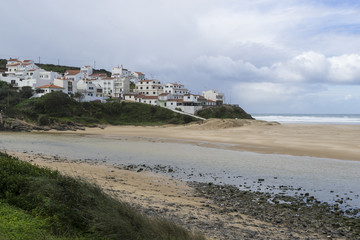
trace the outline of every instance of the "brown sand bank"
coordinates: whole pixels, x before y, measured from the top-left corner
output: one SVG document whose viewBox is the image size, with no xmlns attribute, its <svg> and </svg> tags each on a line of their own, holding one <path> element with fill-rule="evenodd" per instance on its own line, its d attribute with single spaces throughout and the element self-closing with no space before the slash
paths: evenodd
<svg viewBox="0 0 360 240">
<path fill-rule="evenodd" d="M 316 233 L 310 230 L 297 229 L 286 223 L 276 224 L 258 220 L 246 215 L 235 212 L 230 213 L 225 211 L 223 206 L 217 205 L 211 200 L 197 196 L 194 189 L 190 187 L 183 182 L 170 178 L 147 172 L 135 172 L 104 165 L 99 165 L 95 163 L 79 162 L 70 161 L 56 157 L 46 156 L 39 154 L 17 153 L 8 153 L 14 156 L 37 165 L 51 168 L 74 177 L 80 177 L 97 184 L 110 194 L 122 200 L 130 203 L 137 208 L 147 214 L 163 217 L 167 218 L 194 231 L 201 232 L 209 239 L 224 239 L 228 240 L 235 239 L 328 239 L 326 233 Z"/>
<path fill-rule="evenodd" d="M 252 120 L 228 120 L 210 119 L 201 124 L 193 124 L 181 126 L 161 126 L 151 127 L 129 126 L 108 126 L 104 129 L 94 128 L 88 128 L 84 131 L 69 131 L 61 132 L 53 130 L 51 132 L 63 133 L 96 135 L 99 137 L 114 138 L 119 137 L 137 137 L 150 138 L 155 141 L 172 141 L 206 145 L 212 147 L 224 147 L 223 142 L 230 145 L 224 146 L 229 149 L 250 151 L 261 153 L 272 153 L 293 155 L 300 156 L 309 156 L 360 161 L 360 125 L 315 125 L 293 124 L 283 124 L 281 125 L 276 123 Z"/>
</svg>

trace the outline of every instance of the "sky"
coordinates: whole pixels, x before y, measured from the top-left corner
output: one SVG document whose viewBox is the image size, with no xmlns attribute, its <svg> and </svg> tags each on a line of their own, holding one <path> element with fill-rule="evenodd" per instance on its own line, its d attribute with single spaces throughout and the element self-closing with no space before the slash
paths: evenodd
<svg viewBox="0 0 360 240">
<path fill-rule="evenodd" d="M 225 94 L 225 103 L 238 104 L 248 112 L 254 114 L 259 113 L 360 114 L 360 2 L 347 0 L 145 0 L 63 0 L 59 1 L 39 0 L 0 0 L 1 4 L 0 58 L 18 57 L 22 59 L 31 59 L 37 62 L 76 66 L 89 65 L 109 70 L 115 66 L 122 65 L 129 70 L 142 72 L 150 79 L 158 79 L 164 83 L 175 82 L 184 84 L 193 94 L 200 94 L 203 90 L 215 89 Z"/>
</svg>

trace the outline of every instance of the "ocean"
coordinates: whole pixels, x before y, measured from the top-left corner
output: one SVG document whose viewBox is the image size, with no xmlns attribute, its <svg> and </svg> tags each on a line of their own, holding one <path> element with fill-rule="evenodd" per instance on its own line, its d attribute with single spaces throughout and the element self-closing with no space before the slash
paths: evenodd
<svg viewBox="0 0 360 240">
<path fill-rule="evenodd" d="M 335 124 L 356 125 L 360 125 L 360 114 L 252 114 L 253 117 L 258 120 L 275 121 L 281 123 L 286 123 L 307 124 Z"/>
</svg>

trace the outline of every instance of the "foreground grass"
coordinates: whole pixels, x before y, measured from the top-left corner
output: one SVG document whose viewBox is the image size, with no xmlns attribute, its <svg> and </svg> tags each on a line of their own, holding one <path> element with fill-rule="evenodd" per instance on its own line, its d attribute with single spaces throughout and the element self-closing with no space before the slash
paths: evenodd
<svg viewBox="0 0 360 240">
<path fill-rule="evenodd" d="M 69 238 L 59 237 L 52 235 L 47 224 L 45 219 L 38 217 L 33 216 L 18 208 L 8 205 L 10 204 L 0 202 L 0 239 L 4 239 L 15 240 L 19 239 L 26 240 L 40 239 L 55 240 L 65 240 Z"/>
<path fill-rule="evenodd" d="M 39 167 L 20 161 L 0 152 L 0 201 L 7 204 L 3 206 L 5 222 L 1 222 L 0 238 L 6 234 L 13 236 L 18 236 L 22 234 L 34 224 L 35 233 L 41 238 L 42 230 L 47 231 L 53 235 L 66 238 L 97 239 L 127 239 L 131 240 L 152 239 L 183 239 L 196 240 L 205 238 L 193 234 L 183 228 L 165 220 L 145 217 L 126 203 L 117 200 L 106 194 L 98 187 L 87 182 L 62 175 L 59 172 Z M 7 224 L 20 214 L 25 220 L 28 216 L 31 221 L 18 221 L 18 227 L 8 228 Z"/>
</svg>

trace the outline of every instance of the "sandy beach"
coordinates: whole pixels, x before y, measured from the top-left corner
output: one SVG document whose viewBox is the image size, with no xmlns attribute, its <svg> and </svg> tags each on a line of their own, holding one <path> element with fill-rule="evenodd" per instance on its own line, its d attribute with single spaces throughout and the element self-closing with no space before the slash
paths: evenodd
<svg viewBox="0 0 360 240">
<path fill-rule="evenodd" d="M 320 232 L 311 227 L 305 230 L 285 223 L 278 223 L 263 221 L 246 214 L 236 212 L 228 212 L 222 204 L 196 194 L 195 189 L 185 182 L 172 178 L 145 171 L 137 172 L 128 170 L 101 162 L 67 159 L 56 156 L 47 156 L 43 154 L 26 152 L 9 152 L 13 155 L 37 165 L 59 170 L 65 174 L 86 179 L 99 185 L 107 192 L 115 197 L 128 202 L 148 215 L 165 217 L 182 225 L 194 231 L 203 232 L 208 239 L 246 239 L 250 238 L 261 239 L 329 239 L 326 232 Z M 106 126 L 102 128 L 87 128 L 83 131 L 59 131 L 51 130 L 50 134 L 73 135 L 86 135 L 91 138 L 132 139 L 142 141 L 180 143 L 216 148 L 222 148 L 241 151 L 248 151 L 262 153 L 273 153 L 300 156 L 308 156 L 360 161 L 360 145 L 358 141 L 360 134 L 360 126 L 352 125 L 313 125 L 281 124 L 270 122 L 242 120 L 210 120 L 202 124 L 195 124 L 180 126 L 151 126 L 146 127 L 134 126 Z"/>
<path fill-rule="evenodd" d="M 217 120 L 213 119 L 201 124 L 196 124 L 181 126 L 158 126 L 154 127 L 126 126 L 107 126 L 103 129 L 97 128 L 88 128 L 84 131 L 67 131 L 63 132 L 54 130 L 49 131 L 53 133 L 74 134 L 87 134 L 105 138 L 128 137 L 136 137 L 149 138 L 155 141 L 172 141 L 200 145 L 261 153 L 272 153 L 299 156 L 307 156 L 336 159 L 360 161 L 360 125 L 334 125 L 278 124 L 270 122 L 243 120 Z"/>
<path fill-rule="evenodd" d="M 247 239 L 251 238 L 256 239 L 328 239 L 327 235 L 323 233 L 317 232 L 313 229 L 306 230 L 289 226 L 285 223 L 277 224 L 259 220 L 250 216 L 236 212 L 227 212 L 224 207 L 209 199 L 201 197 L 195 194 L 195 190 L 184 182 L 171 178 L 145 171 L 139 172 L 125 170 L 117 167 L 83 161 L 72 161 L 67 159 L 39 154 L 12 152 L 7 153 L 18 158 L 36 165 L 53 169 L 76 178 L 80 178 L 96 184 L 103 188 L 105 192 L 122 201 L 126 201 L 146 214 L 151 216 L 167 218 L 195 232 L 202 232 L 209 240 L 222 239 Z"/>
</svg>

